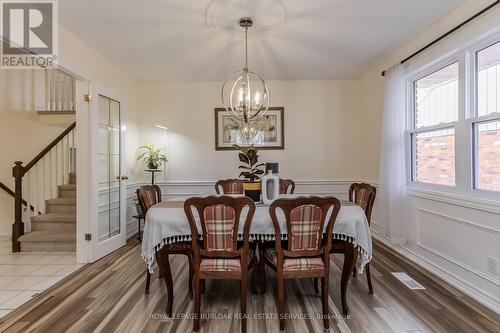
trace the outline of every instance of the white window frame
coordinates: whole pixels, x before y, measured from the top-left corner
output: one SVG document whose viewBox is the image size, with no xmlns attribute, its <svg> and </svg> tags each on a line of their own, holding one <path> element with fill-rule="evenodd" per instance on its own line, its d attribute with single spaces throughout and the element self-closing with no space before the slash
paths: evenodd
<svg viewBox="0 0 500 333">
<path fill-rule="evenodd" d="M 465 120 L 463 99 L 464 93 L 464 84 L 463 75 L 465 71 L 465 60 L 463 55 L 457 52 L 439 61 L 425 67 L 406 77 L 407 105 L 407 113 L 406 150 L 407 166 L 406 164 L 407 173 L 407 186 L 419 189 L 427 189 L 445 192 L 454 192 L 458 188 L 462 188 L 464 184 L 460 184 L 458 174 L 462 172 L 459 167 L 459 159 L 461 157 L 457 148 L 459 143 L 457 137 L 459 125 Z M 415 90 L 415 82 L 454 63 L 458 63 L 459 72 L 458 83 L 458 119 L 455 121 L 443 123 L 431 126 L 416 127 Z M 444 130 L 447 129 L 454 129 L 455 143 L 455 185 L 444 185 L 417 181 L 415 177 L 415 165 L 416 159 L 415 152 L 415 142 L 414 137 L 416 134 L 438 130 Z"/>
<path fill-rule="evenodd" d="M 479 94 L 479 87 L 477 65 L 477 53 L 495 44 L 500 43 L 500 34 L 495 34 L 493 37 L 487 38 L 475 44 L 466 51 L 470 61 L 469 71 L 470 83 L 470 88 L 467 94 L 470 96 L 470 110 L 467 120 L 468 138 L 470 149 L 469 153 L 470 159 L 468 166 L 469 183 L 467 189 L 468 194 L 494 200 L 500 199 L 500 191 L 495 191 L 476 188 L 477 178 L 476 166 L 478 165 L 476 150 L 477 150 L 476 143 L 477 142 L 475 128 L 480 123 L 495 121 L 500 121 L 500 113 L 498 112 L 483 116 L 478 116 L 479 112 L 478 98 Z"/>
<path fill-rule="evenodd" d="M 498 30 L 486 37 L 477 38 L 451 53 L 423 66 L 406 76 L 406 106 L 407 128 L 405 135 L 405 143 L 407 186 L 408 191 L 414 193 L 420 192 L 425 193 L 440 193 L 451 198 L 455 197 L 468 198 L 476 202 L 492 203 L 495 207 L 500 200 L 500 191 L 494 191 L 475 188 L 476 181 L 475 177 L 476 159 L 475 146 L 476 142 L 474 129 L 476 124 L 489 121 L 500 121 L 500 113 L 496 113 L 485 116 L 477 117 L 478 111 L 478 81 L 476 68 L 477 60 L 476 53 L 492 45 L 500 42 L 500 33 Z M 415 128 L 415 123 L 414 82 L 457 61 L 459 65 L 459 99 L 458 104 L 459 112 L 457 121 L 425 127 Z M 414 180 L 415 164 L 415 149 L 412 139 L 414 134 L 447 128 L 455 128 L 455 186 L 427 183 Z"/>
</svg>

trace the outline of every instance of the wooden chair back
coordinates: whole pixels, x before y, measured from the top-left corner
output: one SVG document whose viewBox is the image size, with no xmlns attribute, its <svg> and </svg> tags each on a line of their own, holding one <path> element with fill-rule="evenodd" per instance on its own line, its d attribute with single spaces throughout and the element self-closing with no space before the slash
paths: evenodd
<svg viewBox="0 0 500 333">
<path fill-rule="evenodd" d="M 250 225 L 255 211 L 255 204 L 249 197 L 214 196 L 208 197 L 194 197 L 187 200 L 184 205 L 184 210 L 190 225 L 192 236 L 192 245 L 194 256 L 195 267 L 199 267 L 202 258 L 241 258 L 241 267 L 247 267 L 246 261 L 248 258 Z M 243 235 L 243 246 L 239 249 L 237 245 L 238 235 L 238 230 L 242 209 L 247 206 L 248 212 L 244 222 Z M 193 207 L 197 211 L 202 230 L 203 242 L 203 248 L 201 248 L 199 240 L 201 239 L 193 213 Z"/>
<path fill-rule="evenodd" d="M 369 224 L 370 224 L 372 211 L 376 195 L 376 188 L 370 184 L 362 183 L 352 183 L 349 189 L 349 200 L 359 206 L 364 210 Z"/>
<path fill-rule="evenodd" d="M 295 183 L 293 180 L 289 179 L 281 179 L 280 177 L 279 184 L 279 193 L 282 194 L 293 194 L 295 190 Z M 290 191 L 287 190 L 290 188 Z"/>
<path fill-rule="evenodd" d="M 217 194 L 221 194 L 220 188 L 221 190 L 222 188 L 222 194 L 244 194 L 243 183 L 243 181 L 239 179 L 227 179 L 225 180 L 221 180 L 217 181 L 215 185 L 215 189 Z"/>
<path fill-rule="evenodd" d="M 275 230 L 276 236 L 276 243 L 275 248 L 277 259 L 277 267 L 283 267 L 283 262 L 285 257 L 297 258 L 300 257 L 315 257 L 322 256 L 327 259 L 330 248 L 334 224 L 340 210 L 341 204 L 339 200 L 333 197 L 322 197 L 313 196 L 309 197 L 300 197 L 291 199 L 285 198 L 274 201 L 270 208 L 270 214 Z M 276 212 L 278 208 L 282 210 L 285 215 L 288 238 L 288 249 L 282 249 L 281 242 L 281 232 Z M 324 228 L 329 209 L 332 209 L 331 213 L 326 225 L 326 231 Z M 324 237 L 324 232 L 329 236 Z"/>
<path fill-rule="evenodd" d="M 158 203 L 162 201 L 162 197 L 161 190 L 158 185 L 145 185 L 147 186 L 142 186 L 138 188 L 136 192 L 142 211 L 144 218 L 149 208 Z"/>
</svg>

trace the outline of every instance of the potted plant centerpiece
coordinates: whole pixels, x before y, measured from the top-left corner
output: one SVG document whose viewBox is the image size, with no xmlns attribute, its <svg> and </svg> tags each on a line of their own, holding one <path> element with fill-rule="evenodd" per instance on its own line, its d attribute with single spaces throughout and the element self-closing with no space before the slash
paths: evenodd
<svg viewBox="0 0 500 333">
<path fill-rule="evenodd" d="M 148 169 L 158 169 L 159 166 L 168 161 L 165 155 L 161 153 L 162 148 L 155 148 L 151 143 L 147 143 L 142 146 L 138 149 L 144 151 L 138 156 L 137 160 L 142 159 L 144 163 Z"/>
<path fill-rule="evenodd" d="M 244 191 L 246 196 L 250 197 L 253 201 L 258 202 L 260 201 L 261 190 L 261 186 L 260 175 L 264 174 L 262 168 L 266 163 L 262 163 L 258 164 L 258 148 L 253 145 L 246 147 L 235 145 L 233 146 L 239 150 L 239 160 L 244 164 L 239 166 L 239 169 L 244 170 L 240 173 L 239 177 L 245 179 L 244 185 Z"/>
</svg>

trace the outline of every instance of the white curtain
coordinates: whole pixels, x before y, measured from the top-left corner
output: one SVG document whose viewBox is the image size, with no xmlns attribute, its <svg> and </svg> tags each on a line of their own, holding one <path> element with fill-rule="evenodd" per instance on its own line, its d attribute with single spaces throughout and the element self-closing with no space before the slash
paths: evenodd
<svg viewBox="0 0 500 333">
<path fill-rule="evenodd" d="M 404 70 L 402 65 L 398 64 L 387 71 L 385 79 L 384 109 L 381 142 L 380 175 L 379 219 L 381 224 L 385 225 L 384 231 L 387 237 L 393 242 L 402 245 L 406 243 L 409 227 L 410 220 L 405 213 L 406 202 L 405 197 L 406 178 L 405 165 L 405 138 L 406 122 L 405 99 L 405 89 Z"/>
</svg>

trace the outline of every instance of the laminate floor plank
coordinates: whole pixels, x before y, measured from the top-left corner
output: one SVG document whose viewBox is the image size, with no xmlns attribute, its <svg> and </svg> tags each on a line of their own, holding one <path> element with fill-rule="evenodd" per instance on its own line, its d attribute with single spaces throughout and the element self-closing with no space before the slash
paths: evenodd
<svg viewBox="0 0 500 333">
<path fill-rule="evenodd" d="M 165 283 L 157 277 L 157 268 L 151 279 L 150 294 L 144 294 L 145 282 L 145 266 L 140 255 L 140 243 L 130 239 L 126 246 L 96 262 L 85 266 L 12 312 L 0 320 L 0 332 L 192 332 L 193 303 L 188 296 L 188 259 L 182 255 L 171 255 L 170 260 L 174 284 L 174 318 L 166 318 L 165 313 L 167 303 Z M 464 333 L 474 332 L 495 333 L 500 331 L 500 316 L 436 277 L 378 242 L 374 242 L 374 259 L 371 263 L 371 267 L 374 295 L 369 295 L 364 273 L 351 279 L 348 292 L 350 315 L 346 318 L 341 316 L 340 283 L 343 255 L 332 255 L 329 288 L 330 327 L 332 332 L 339 333 L 439 332 Z M 206 291 L 202 298 L 200 332 L 240 332 L 240 320 L 236 318 L 240 310 L 240 281 L 216 281 L 206 282 Z M 287 280 L 285 285 L 286 313 L 293 317 L 286 320 L 287 333 L 323 332 L 321 298 L 314 295 L 313 279 Z M 253 333 L 277 332 L 279 327 L 277 316 L 277 298 L 275 272 L 267 268 L 267 290 L 265 295 L 254 295 L 249 287 L 247 308 L 248 314 L 247 331 Z M 427 289 L 410 290 L 390 273 L 406 272 Z"/>
</svg>

